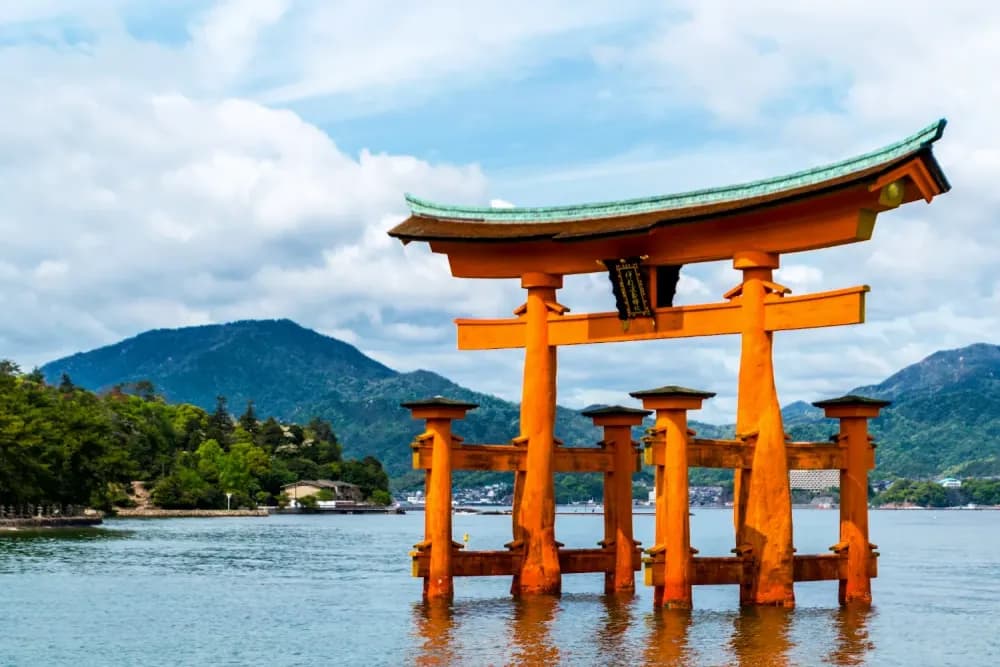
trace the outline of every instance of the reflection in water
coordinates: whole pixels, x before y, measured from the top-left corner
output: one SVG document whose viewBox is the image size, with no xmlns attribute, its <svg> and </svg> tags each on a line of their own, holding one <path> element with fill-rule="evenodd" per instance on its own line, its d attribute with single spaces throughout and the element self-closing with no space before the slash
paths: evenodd
<svg viewBox="0 0 1000 667">
<path fill-rule="evenodd" d="M 646 621 L 649 628 L 649 639 L 644 658 L 644 663 L 648 665 L 685 665 L 690 663 L 690 656 L 688 640 L 688 633 L 691 623 L 691 610 L 658 608 L 646 616 Z"/>
<path fill-rule="evenodd" d="M 739 665 L 759 667 L 770 666 L 784 666 L 790 664 L 788 654 L 793 645 L 789 637 L 789 630 L 794 610 L 782 607 L 762 606 L 742 608 L 734 620 L 734 632 L 729 643 Z"/>
<path fill-rule="evenodd" d="M 87 527 L 85 528 L 40 528 L 36 529 L 0 530 L 0 545 L 7 544 L 55 544 L 69 542 L 84 542 L 117 539 L 131 538 L 137 531 L 129 530 L 113 530 L 97 527 Z"/>
<path fill-rule="evenodd" d="M 71 565 L 88 560 L 94 548 L 93 543 L 127 539 L 133 537 L 134 531 L 110 530 L 102 528 L 91 527 L 89 528 L 68 528 L 34 529 L 9 531 L 0 529 L 0 573 L 18 572 L 20 568 L 33 562 L 57 563 Z"/>
<path fill-rule="evenodd" d="M 600 654 L 606 658 L 604 664 L 614 664 L 626 651 L 628 647 L 625 641 L 627 632 L 630 628 L 632 621 L 632 612 L 631 608 L 634 602 L 634 595 L 605 595 L 600 598 L 604 608 L 602 621 L 597 630 L 597 643 Z"/>
<path fill-rule="evenodd" d="M 849 666 L 866 664 L 869 652 L 874 651 L 874 643 L 869 636 L 868 624 L 872 609 L 849 605 L 838 610 L 834 615 L 837 631 L 836 647 L 831 653 L 828 660 L 831 664 Z"/>
<path fill-rule="evenodd" d="M 531 596 L 513 601 L 514 613 L 511 638 L 514 649 L 514 664 L 523 665 L 553 665 L 558 663 L 560 654 L 557 646 L 553 642 L 549 631 L 559 605 L 559 599 L 552 596 Z"/>
<path fill-rule="evenodd" d="M 456 662 L 453 637 L 454 622 L 451 602 L 443 600 L 432 600 L 414 605 L 414 617 L 416 629 L 416 633 L 422 642 L 415 661 L 415 665 L 426 666 L 450 665 Z"/>
</svg>

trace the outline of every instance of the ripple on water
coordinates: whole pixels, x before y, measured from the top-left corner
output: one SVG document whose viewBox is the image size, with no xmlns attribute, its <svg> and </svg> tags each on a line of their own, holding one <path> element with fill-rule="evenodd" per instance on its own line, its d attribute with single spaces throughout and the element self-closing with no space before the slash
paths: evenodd
<svg viewBox="0 0 1000 667">
<path fill-rule="evenodd" d="M 451 605 L 422 605 L 419 580 L 410 578 L 407 552 L 422 534 L 422 514 L 376 517 L 272 517 L 261 519 L 114 520 L 98 533 L 0 537 L 0 628 L 0 665 L 210 664 L 217 665 L 272 664 L 454 665 L 551 664 L 578 665 L 903 665 L 986 664 L 983 657 L 1000 654 L 1000 512 L 940 513 L 933 519 L 916 512 L 872 514 L 872 536 L 883 554 L 874 588 L 876 608 L 863 613 L 836 607 L 836 584 L 825 582 L 797 586 L 798 609 L 739 609 L 733 587 L 696 588 L 694 611 L 687 613 L 653 612 L 650 591 L 639 583 L 636 597 L 626 600 L 600 595 L 601 575 L 567 575 L 561 599 L 513 600 L 505 577 L 456 581 L 456 599 Z M 727 512 L 697 511 L 692 524 L 692 543 L 704 553 L 726 553 L 731 536 L 731 516 Z M 796 543 L 802 553 L 826 548 L 836 530 L 835 513 L 796 513 Z M 495 548 L 509 539 L 510 519 L 471 516 L 456 525 L 456 534 L 470 533 L 473 548 Z M 569 545 L 592 545 L 601 529 L 601 517 L 560 517 L 556 534 Z M 640 516 L 636 523 L 637 538 L 651 544 L 652 521 Z"/>
</svg>

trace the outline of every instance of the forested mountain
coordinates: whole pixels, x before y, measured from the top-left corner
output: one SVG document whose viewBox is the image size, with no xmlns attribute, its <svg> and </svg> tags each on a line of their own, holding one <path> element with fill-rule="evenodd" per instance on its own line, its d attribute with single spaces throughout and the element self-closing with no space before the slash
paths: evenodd
<svg viewBox="0 0 1000 667">
<path fill-rule="evenodd" d="M 125 383 L 148 379 L 169 402 L 187 402 L 211 410 L 218 394 L 228 397 L 230 405 L 240 406 L 252 399 L 259 413 L 304 424 L 316 416 L 331 421 L 347 456 L 376 455 L 394 477 L 410 471 L 410 442 L 423 428 L 399 404 L 404 401 L 436 395 L 479 403 L 479 409 L 472 411 L 456 430 L 471 442 L 502 443 L 517 435 L 519 407 L 514 403 L 466 389 L 430 371 L 399 373 L 365 356 L 351 345 L 304 328 L 288 320 L 252 321 L 147 332 L 113 345 L 48 363 L 41 368 L 48 382 L 56 383 L 64 373 L 77 385 L 100 391 Z M 557 433 L 568 443 L 593 443 L 600 439 L 598 430 L 575 410 L 557 409 Z"/>
<path fill-rule="evenodd" d="M 456 430 L 470 442 L 502 443 L 517 434 L 518 405 L 467 389 L 427 370 L 401 374 L 369 358 L 349 344 L 322 335 L 287 320 L 253 321 L 148 332 L 113 345 L 49 363 L 42 368 L 48 381 L 56 383 L 64 372 L 77 384 L 97 391 L 146 378 L 170 401 L 189 402 L 211 410 L 218 394 L 227 396 L 234 407 L 252 399 L 261 413 L 304 423 L 317 416 L 331 421 L 347 456 L 377 455 L 395 478 L 410 470 L 409 443 L 422 426 L 398 405 L 402 401 L 439 394 L 480 404 Z M 979 343 L 959 350 L 939 352 L 875 385 L 849 391 L 894 401 L 872 428 L 879 442 L 877 475 L 928 476 L 938 474 L 975 475 L 1000 474 L 1000 346 Z M 821 411 L 798 401 L 784 408 L 786 427 L 795 439 L 825 439 L 836 431 L 836 424 L 823 419 Z M 594 443 L 600 435 L 577 411 L 560 408 L 557 417 L 557 435 L 569 444 Z M 731 436 L 732 427 L 693 423 L 701 437 Z"/>
<path fill-rule="evenodd" d="M 377 458 L 345 459 L 330 423 L 316 418 L 305 425 L 280 424 L 272 418 L 261 421 L 251 402 L 236 421 L 221 396 L 211 413 L 195 405 L 164 402 L 148 380 L 115 388 L 100 395 L 75 386 L 66 374 L 57 385 L 47 384 L 39 371 L 24 373 L 10 360 L 0 360 L 0 506 L 12 507 L 15 513 L 31 513 L 31 505 L 65 506 L 84 505 L 105 509 L 134 503 L 129 493 L 133 479 L 145 481 L 155 503 L 166 508 L 221 508 L 233 503 L 236 507 L 282 502 L 282 486 L 301 479 L 340 479 L 357 485 L 365 496 L 381 504 L 389 503 L 388 478 Z"/>
<path fill-rule="evenodd" d="M 871 426 L 878 444 L 876 452 L 876 475 L 919 477 L 936 475 L 971 476 L 1000 475 L 1000 346 L 981 343 L 959 349 L 936 352 L 920 362 L 907 367 L 878 384 L 856 388 L 847 392 L 894 401 Z M 794 404 L 785 409 L 786 427 L 795 439 L 825 438 L 836 431 L 835 423 L 823 419 L 821 411 Z"/>
<path fill-rule="evenodd" d="M 186 402 L 211 410 L 218 395 L 225 395 L 232 406 L 242 406 L 252 399 L 260 412 L 292 420 L 305 399 L 324 396 L 333 391 L 347 393 L 359 391 L 368 382 L 394 377 L 397 373 L 363 354 L 353 346 L 302 327 L 288 320 L 236 321 L 230 324 L 154 330 L 90 352 L 76 354 L 45 365 L 42 370 L 48 383 L 56 383 L 65 372 L 76 385 L 101 392 L 116 386 L 149 379 L 168 402 Z"/>
</svg>

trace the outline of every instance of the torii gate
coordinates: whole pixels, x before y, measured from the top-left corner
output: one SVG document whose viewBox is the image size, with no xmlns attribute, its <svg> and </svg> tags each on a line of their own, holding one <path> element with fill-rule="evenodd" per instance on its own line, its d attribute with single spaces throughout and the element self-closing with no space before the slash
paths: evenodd
<svg viewBox="0 0 1000 667">
<path fill-rule="evenodd" d="M 414 575 L 425 577 L 425 597 L 451 597 L 453 576 L 511 574 L 515 594 L 554 594 L 560 592 L 562 572 L 605 571 L 608 591 L 630 591 L 639 559 L 631 528 L 631 477 L 635 453 L 629 432 L 647 412 L 617 407 L 587 413 L 606 430 L 602 448 L 564 448 L 554 437 L 557 347 L 565 345 L 731 334 L 741 335 L 736 441 L 698 440 L 687 429 L 686 413 L 714 394 L 671 386 L 631 394 L 657 413 L 645 458 L 656 470 L 656 543 L 647 553 L 646 581 L 656 587 L 656 605 L 690 607 L 692 583 L 740 583 L 742 604 L 794 605 L 793 581 L 839 578 L 842 602 L 870 602 L 870 578 L 875 572 L 875 555 L 867 530 L 867 471 L 874 463 L 866 422 L 888 403 L 849 396 L 816 404 L 842 423 L 834 443 L 787 443 L 772 369 L 772 336 L 777 331 L 863 323 L 867 285 L 795 297 L 772 279 L 781 255 L 870 240 L 878 214 L 919 199 L 929 202 L 950 187 L 930 148 L 946 126 L 942 120 L 895 144 L 836 164 L 743 185 L 627 201 L 545 208 L 492 208 L 438 205 L 407 195 L 411 216 L 388 233 L 403 242 L 424 241 L 435 252 L 446 254 L 454 277 L 520 280 L 528 298 L 511 319 L 457 320 L 459 350 L 525 348 L 520 434 L 506 445 L 465 445 L 451 434 L 451 421 L 476 406 L 437 398 L 404 404 L 429 426 L 414 444 L 414 466 L 428 471 L 427 535 L 414 553 Z M 515 470 L 513 539 L 505 552 L 460 552 L 451 538 L 451 469 Z M 831 556 L 794 556 L 788 469 L 792 468 L 840 468 L 842 478 L 841 539 Z M 687 466 L 731 467 L 736 470 L 734 493 L 735 558 L 693 558 L 688 535 Z M 553 475 L 555 471 L 603 471 L 606 476 L 605 538 L 599 550 L 566 550 L 556 541 Z M 619 296 L 627 309 L 649 303 L 648 317 L 623 321 L 620 312 L 573 315 L 555 299 L 565 275 L 604 271 L 609 257 L 642 264 L 645 273 L 628 273 Z M 730 259 L 743 278 L 719 303 L 672 307 L 672 293 L 682 264 Z"/>
</svg>

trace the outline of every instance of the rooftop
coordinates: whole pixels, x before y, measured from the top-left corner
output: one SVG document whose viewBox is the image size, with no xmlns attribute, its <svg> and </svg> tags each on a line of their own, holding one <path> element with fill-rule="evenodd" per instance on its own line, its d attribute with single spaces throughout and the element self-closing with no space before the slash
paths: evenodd
<svg viewBox="0 0 1000 667">
<path fill-rule="evenodd" d="M 735 185 L 635 199 L 548 207 L 517 207 L 503 208 L 453 205 L 431 202 L 407 193 L 406 200 L 411 212 L 410 217 L 388 233 L 402 240 L 468 239 L 485 241 L 499 239 L 572 239 L 648 229 L 660 224 L 683 222 L 696 218 L 780 202 L 877 177 L 914 158 L 920 157 L 939 191 L 947 191 L 950 186 L 930 150 L 931 145 L 941 137 L 946 121 L 942 119 L 906 138 L 877 150 L 831 164 L 782 176 Z M 606 221 L 637 217 L 630 225 L 608 225 Z M 605 221 L 603 225 L 593 225 L 594 221 Z"/>
</svg>

